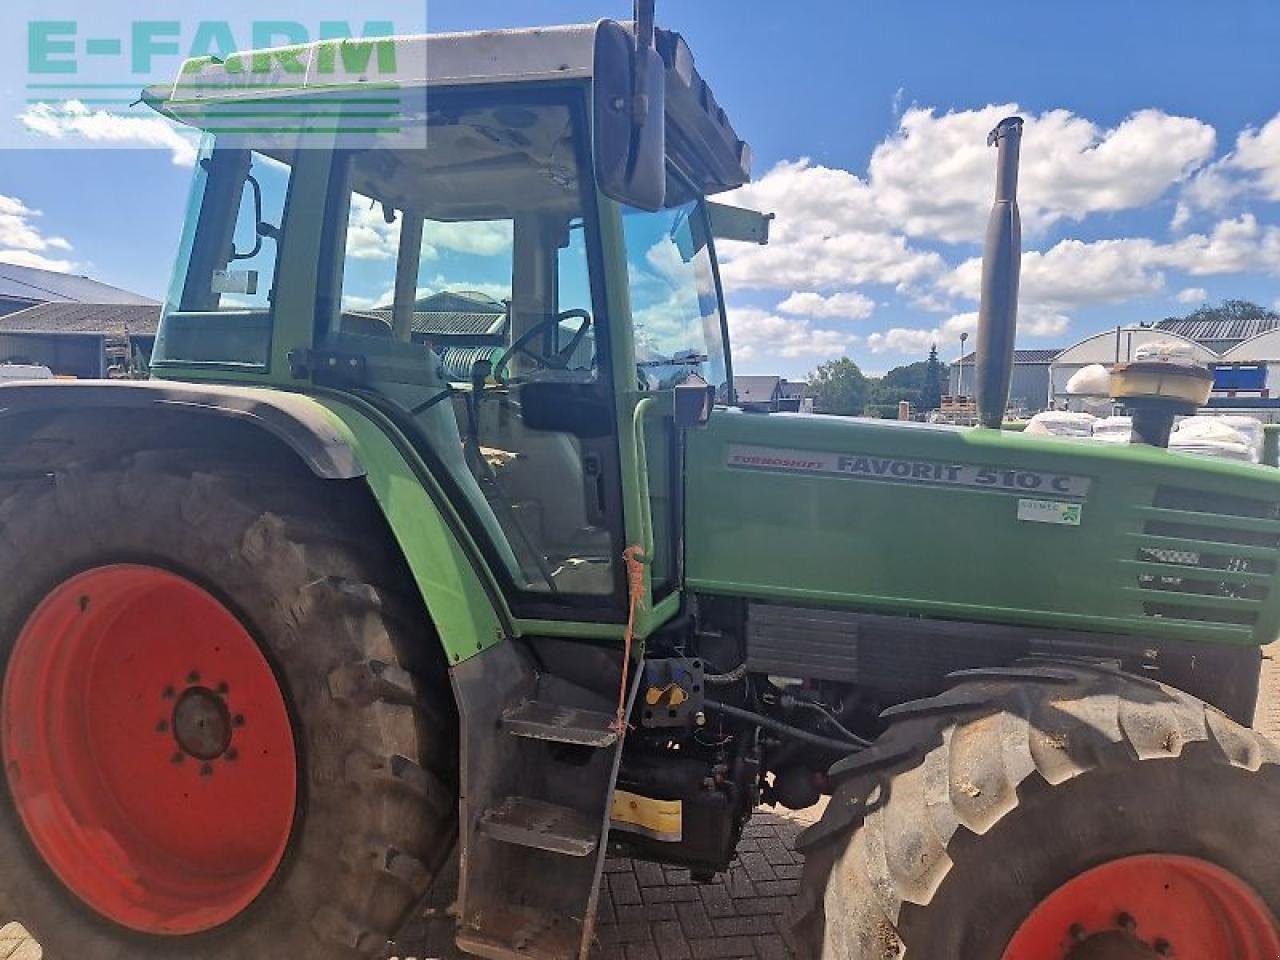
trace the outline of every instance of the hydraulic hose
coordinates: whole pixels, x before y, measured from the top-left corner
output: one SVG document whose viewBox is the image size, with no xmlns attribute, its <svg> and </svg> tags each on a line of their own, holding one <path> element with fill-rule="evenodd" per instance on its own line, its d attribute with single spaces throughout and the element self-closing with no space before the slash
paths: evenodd
<svg viewBox="0 0 1280 960">
<path fill-rule="evenodd" d="M 821 748 L 837 752 L 846 753 L 870 747 L 872 743 L 861 738 L 854 738 L 848 741 L 834 739 L 815 734 L 751 711 L 706 698 L 704 705 L 708 711 L 756 725 Z"/>
</svg>

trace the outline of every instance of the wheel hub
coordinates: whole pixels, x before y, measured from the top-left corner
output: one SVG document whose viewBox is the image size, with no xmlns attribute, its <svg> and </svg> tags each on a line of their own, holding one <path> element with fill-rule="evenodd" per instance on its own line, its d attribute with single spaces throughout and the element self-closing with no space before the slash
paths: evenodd
<svg viewBox="0 0 1280 960">
<path fill-rule="evenodd" d="M 210 761 L 224 756 L 230 748 L 232 739 L 232 715 L 225 700 L 208 687 L 189 687 L 178 700 L 173 712 L 172 724 L 174 736 L 180 749 L 187 754 L 202 761 Z"/>
<path fill-rule="evenodd" d="M 1172 956 L 1171 951 L 1161 954 L 1133 935 L 1123 931 L 1108 931 L 1087 937 L 1084 941 L 1067 955 L 1069 960 L 1158 960 L 1163 956 Z"/>
</svg>

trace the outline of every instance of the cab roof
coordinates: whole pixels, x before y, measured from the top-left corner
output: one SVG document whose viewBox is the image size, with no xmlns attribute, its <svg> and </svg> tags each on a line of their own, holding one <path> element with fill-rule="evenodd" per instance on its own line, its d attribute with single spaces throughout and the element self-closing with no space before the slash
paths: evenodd
<svg viewBox="0 0 1280 960">
<path fill-rule="evenodd" d="M 435 88 L 592 79 L 595 68 L 596 34 L 603 22 L 592 24 L 355 39 L 338 39 L 236 54 L 223 60 L 211 56 L 187 60 L 172 83 L 149 87 L 142 96 L 155 110 L 182 122 L 200 127 L 203 106 L 360 90 Z M 690 49 L 678 32 L 656 29 L 654 44 L 665 65 L 668 154 L 708 194 L 730 189 L 750 180 L 750 147 L 736 136 L 728 117 L 697 70 Z"/>
</svg>

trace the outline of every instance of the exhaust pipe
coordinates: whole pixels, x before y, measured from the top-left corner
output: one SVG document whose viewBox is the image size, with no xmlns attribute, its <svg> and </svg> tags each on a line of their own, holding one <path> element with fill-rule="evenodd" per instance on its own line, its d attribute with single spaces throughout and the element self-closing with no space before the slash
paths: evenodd
<svg viewBox="0 0 1280 960">
<path fill-rule="evenodd" d="M 1008 401 L 1012 371 L 1021 257 L 1020 217 L 1016 199 L 1022 117 L 1009 117 L 1001 121 L 988 137 L 988 145 L 997 145 L 998 153 L 995 201 L 988 222 L 984 248 L 978 328 L 975 346 L 976 379 L 975 392 L 980 425 L 999 430 Z"/>
</svg>

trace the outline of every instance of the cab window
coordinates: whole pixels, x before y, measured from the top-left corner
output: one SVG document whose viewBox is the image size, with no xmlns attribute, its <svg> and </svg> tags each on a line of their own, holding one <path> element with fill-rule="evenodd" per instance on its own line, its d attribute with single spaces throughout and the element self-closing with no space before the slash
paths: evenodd
<svg viewBox="0 0 1280 960">
<path fill-rule="evenodd" d="M 270 355 L 276 267 L 291 170 L 291 155 L 272 156 L 242 148 L 215 149 L 211 139 L 199 157 L 188 224 L 153 357 L 153 363 L 209 364 L 266 368 Z"/>
<path fill-rule="evenodd" d="M 432 100 L 426 149 L 366 151 L 343 157 L 329 199 L 335 222 L 335 289 L 322 316 L 321 342 L 363 356 L 367 388 L 408 424 L 458 502 L 483 532 L 497 566 L 509 577 L 518 610 L 530 614 L 572 607 L 587 615 L 614 618 L 621 607 L 619 482 L 615 431 L 567 432 L 528 422 L 525 411 L 538 384 L 572 384 L 600 399 L 608 398 L 605 319 L 598 307 L 594 221 L 587 211 L 595 196 L 580 160 L 579 118 L 569 103 L 442 95 Z"/>
</svg>

